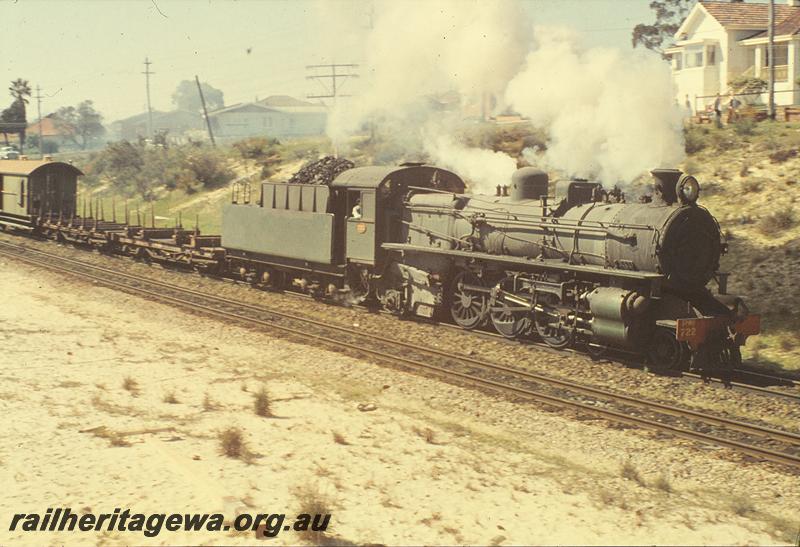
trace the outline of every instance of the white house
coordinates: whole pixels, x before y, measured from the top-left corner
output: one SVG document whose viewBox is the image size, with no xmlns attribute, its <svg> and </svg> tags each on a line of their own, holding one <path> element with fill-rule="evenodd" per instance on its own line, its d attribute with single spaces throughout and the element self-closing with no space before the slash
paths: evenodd
<svg viewBox="0 0 800 547">
<path fill-rule="evenodd" d="M 215 136 L 224 139 L 233 139 L 257 136 L 284 138 L 312 136 L 324 134 L 327 120 L 327 110 L 324 105 L 315 104 L 285 96 L 272 96 L 260 101 L 233 105 L 208 114 Z"/>
<path fill-rule="evenodd" d="M 713 102 L 717 93 L 728 94 L 730 82 L 741 76 L 756 77 L 767 80 L 770 60 L 767 53 L 768 4 L 737 0 L 719 1 L 701 0 L 694 5 L 674 36 L 675 42 L 665 53 L 670 56 L 678 102 L 683 105 L 687 95 L 695 109 L 701 109 Z M 775 102 L 779 105 L 800 104 L 800 90 L 796 83 L 800 70 L 800 0 L 778 0 L 775 5 Z M 756 98 L 765 103 L 767 97 L 749 97 L 748 102 Z"/>
</svg>

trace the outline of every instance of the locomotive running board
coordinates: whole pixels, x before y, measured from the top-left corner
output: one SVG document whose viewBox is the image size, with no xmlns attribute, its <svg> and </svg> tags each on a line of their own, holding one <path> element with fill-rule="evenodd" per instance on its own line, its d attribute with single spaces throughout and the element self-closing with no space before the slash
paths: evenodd
<svg viewBox="0 0 800 547">
<path fill-rule="evenodd" d="M 650 272 L 641 272 L 596 266 L 568 264 L 556 260 L 540 259 L 532 259 L 502 255 L 496 255 L 487 253 L 435 248 L 397 243 L 384 243 L 380 246 L 388 251 L 428 253 L 449 256 L 485 260 L 520 266 L 532 266 L 557 271 L 570 271 L 598 275 L 610 275 L 659 283 L 664 279 L 664 275 Z"/>
</svg>

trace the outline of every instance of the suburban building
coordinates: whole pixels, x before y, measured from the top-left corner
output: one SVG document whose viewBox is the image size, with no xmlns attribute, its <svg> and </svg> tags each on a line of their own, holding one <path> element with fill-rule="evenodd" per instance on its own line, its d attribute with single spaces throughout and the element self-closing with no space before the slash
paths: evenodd
<svg viewBox="0 0 800 547">
<path fill-rule="evenodd" d="M 722 1 L 701 0 L 695 4 L 674 35 L 675 43 L 665 51 L 671 60 L 677 100 L 683 105 L 687 94 L 695 109 L 703 109 L 714 101 L 717 93 L 727 94 L 733 81 L 742 76 L 767 80 L 770 62 L 775 64 L 775 103 L 781 106 L 800 103 L 800 93 L 796 81 L 800 73 L 800 0 L 777 0 L 775 4 L 775 33 L 774 60 L 768 59 L 767 34 L 770 4 L 734 0 Z M 748 102 L 766 102 L 766 94 L 759 96 L 742 97 Z"/>
<path fill-rule="evenodd" d="M 74 144 L 64 131 L 58 127 L 55 120 L 52 115 L 48 115 L 41 120 L 41 134 L 46 142 L 52 142 L 59 146 Z M 26 134 L 29 138 L 32 136 L 38 136 L 40 133 L 39 125 L 40 121 L 28 125 L 26 129 Z"/>
<path fill-rule="evenodd" d="M 287 138 L 321 135 L 325 133 L 327 118 L 327 109 L 324 105 L 311 103 L 283 95 L 279 95 L 249 103 L 240 103 L 209 113 L 209 119 L 216 138 L 232 140 L 256 136 Z"/>
<path fill-rule="evenodd" d="M 166 132 L 168 138 L 172 141 L 179 140 L 188 131 L 204 129 L 204 122 L 200 113 L 182 110 L 177 110 L 168 112 L 152 111 L 153 133 Z M 121 120 L 116 121 L 110 124 L 110 135 L 113 140 L 123 140 L 134 141 L 141 137 L 144 138 L 148 136 L 148 113 L 144 112 Z"/>
</svg>

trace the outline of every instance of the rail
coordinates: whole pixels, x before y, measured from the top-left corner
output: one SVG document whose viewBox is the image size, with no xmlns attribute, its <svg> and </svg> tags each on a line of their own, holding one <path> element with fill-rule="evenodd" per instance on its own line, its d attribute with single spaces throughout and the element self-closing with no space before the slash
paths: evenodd
<svg viewBox="0 0 800 547">
<path fill-rule="evenodd" d="M 208 315 L 285 333 L 305 342 L 314 341 L 334 350 L 372 358 L 408 369 L 430 373 L 445 379 L 508 395 L 594 415 L 613 422 L 630 424 L 669 433 L 675 436 L 727 448 L 763 460 L 800 469 L 800 433 L 775 429 L 622 394 L 470 357 L 451 353 L 374 334 L 291 314 L 286 312 L 236 301 L 200 291 L 141 277 L 9 243 L 0 242 L 0 254 L 32 265 L 75 276 L 136 295 L 202 312 Z"/>
</svg>

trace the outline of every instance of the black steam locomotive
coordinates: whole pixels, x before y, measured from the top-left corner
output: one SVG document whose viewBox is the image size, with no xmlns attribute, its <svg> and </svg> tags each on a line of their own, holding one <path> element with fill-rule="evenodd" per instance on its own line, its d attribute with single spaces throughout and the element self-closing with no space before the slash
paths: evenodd
<svg viewBox="0 0 800 547">
<path fill-rule="evenodd" d="M 645 353 L 657 367 L 712 369 L 736 367 L 747 336 L 760 332 L 760 316 L 749 314 L 741 298 L 726 294 L 727 275 L 717 271 L 724 246 L 716 218 L 696 203 L 700 189 L 695 179 L 676 170 L 653 170 L 654 192 L 648 203 L 625 203 L 619 194 L 605 192 L 599 183 L 580 180 L 558 182 L 551 193 L 547 174 L 529 167 L 515 172 L 507 194 L 501 186 L 495 196 L 467 195 L 463 180 L 451 171 L 420 164 L 347 169 L 326 184 L 262 183 L 258 198 L 252 201 L 250 187 L 234 187 L 234 202 L 224 208 L 222 236 L 201 236 L 197 230 L 133 225 L 127 215 L 123 223 L 76 215 L 77 200 L 54 194 L 54 178 L 46 176 L 47 188 L 38 190 L 33 179 L 17 204 L 36 203 L 36 208 L 16 212 L 8 225 L 64 240 L 97 245 L 108 251 L 171 263 L 244 279 L 262 288 L 299 290 L 327 300 L 372 303 L 394 313 L 450 319 L 467 330 L 490 326 L 508 338 L 535 336 L 556 349 L 579 345 L 596 354 L 610 347 Z M 706 285 L 715 280 L 716 295 Z M 31 172 L 48 170 L 44 164 Z"/>
</svg>

